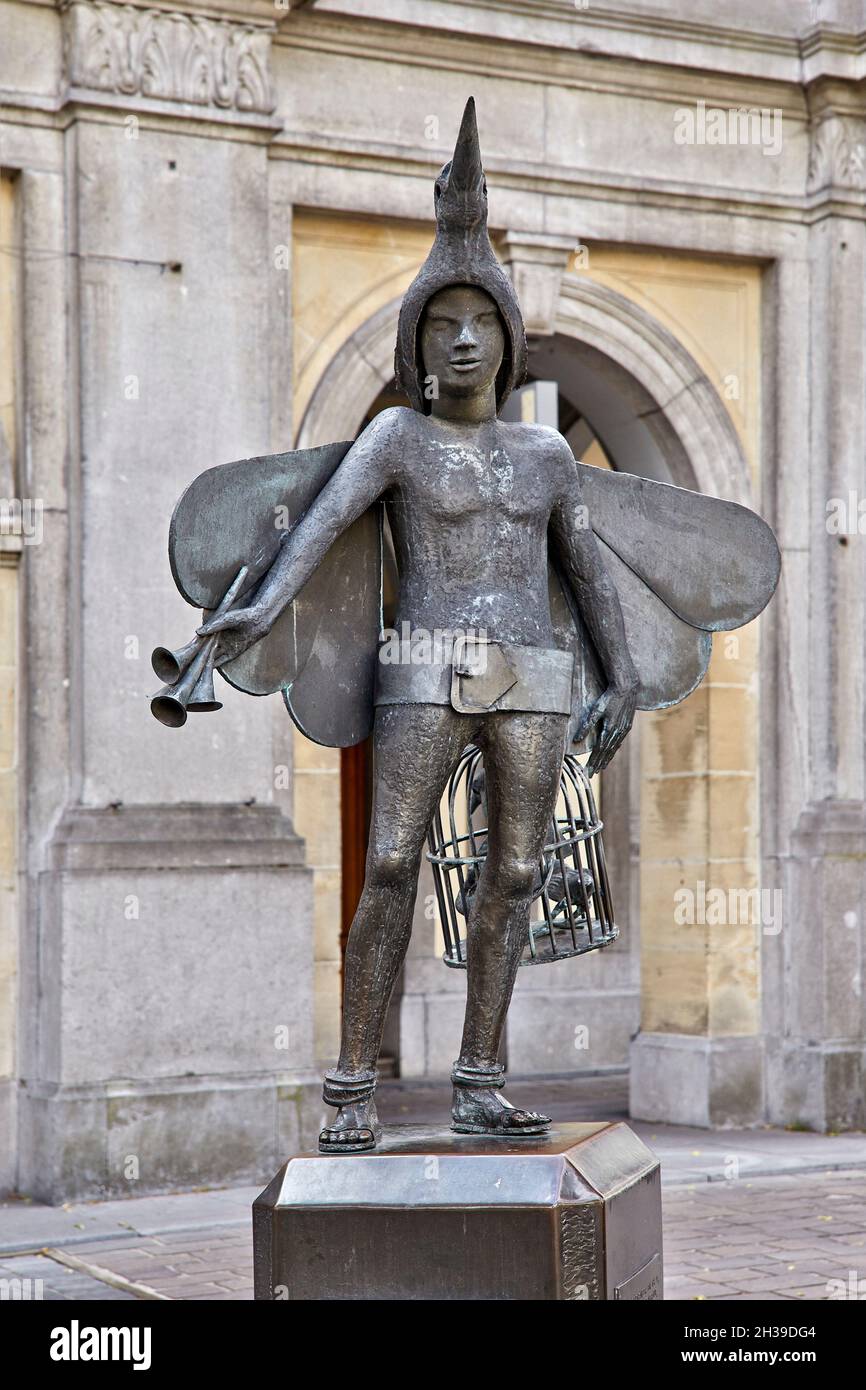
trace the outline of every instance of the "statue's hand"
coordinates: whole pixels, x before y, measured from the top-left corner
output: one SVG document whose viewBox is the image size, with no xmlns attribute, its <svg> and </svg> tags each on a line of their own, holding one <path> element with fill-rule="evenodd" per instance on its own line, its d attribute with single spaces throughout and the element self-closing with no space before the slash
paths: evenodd
<svg viewBox="0 0 866 1390">
<path fill-rule="evenodd" d="M 270 632 L 276 615 L 262 605 L 253 605 L 246 608 L 235 610 L 205 622 L 197 629 L 198 635 L 207 636 L 219 633 L 220 635 L 215 665 L 219 667 L 235 659 Z"/>
<path fill-rule="evenodd" d="M 614 683 L 609 685 L 591 708 L 578 731 L 579 739 L 585 737 L 593 727 L 597 730 L 591 753 L 586 765 L 586 772 L 591 776 L 603 770 L 609 763 L 632 727 L 636 706 L 639 684 L 636 676 L 633 680 L 622 684 Z"/>
</svg>

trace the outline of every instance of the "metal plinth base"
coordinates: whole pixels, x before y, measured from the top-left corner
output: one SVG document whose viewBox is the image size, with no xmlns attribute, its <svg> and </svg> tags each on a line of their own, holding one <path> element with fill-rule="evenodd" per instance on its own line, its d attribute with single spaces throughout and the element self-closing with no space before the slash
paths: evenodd
<svg viewBox="0 0 866 1390">
<path fill-rule="evenodd" d="M 388 1128 L 374 1153 L 330 1156 L 308 1153 L 291 1157 L 253 1205 L 256 1300 L 653 1300 L 662 1298 L 661 1191 L 659 1161 L 625 1123 L 562 1124 L 545 1135 L 522 1141 L 458 1135 L 444 1127 L 396 1126 Z"/>
</svg>

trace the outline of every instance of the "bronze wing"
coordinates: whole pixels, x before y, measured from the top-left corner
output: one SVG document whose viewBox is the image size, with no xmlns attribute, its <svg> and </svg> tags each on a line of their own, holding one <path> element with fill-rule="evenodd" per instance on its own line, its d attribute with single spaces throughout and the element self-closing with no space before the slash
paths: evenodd
<svg viewBox="0 0 866 1390">
<path fill-rule="evenodd" d="M 739 628 L 762 611 L 775 590 L 780 570 L 780 553 L 773 531 L 757 514 L 739 504 L 640 477 L 576 463 L 581 489 L 602 555 L 619 593 L 629 648 L 641 682 L 637 707 L 647 710 L 674 705 L 694 690 L 705 674 L 710 657 L 712 631 Z M 576 658 L 573 715 L 574 727 L 583 709 L 603 690 L 604 682 L 599 662 L 568 587 L 551 566 L 551 604 L 559 643 L 573 648 Z"/>
</svg>

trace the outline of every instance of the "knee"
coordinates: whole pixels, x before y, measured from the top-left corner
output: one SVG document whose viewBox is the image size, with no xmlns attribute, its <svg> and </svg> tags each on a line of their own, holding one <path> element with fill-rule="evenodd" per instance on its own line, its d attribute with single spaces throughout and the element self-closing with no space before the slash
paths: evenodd
<svg viewBox="0 0 866 1390">
<path fill-rule="evenodd" d="M 409 886 L 414 887 L 419 865 L 419 856 L 398 848 L 370 850 L 367 861 L 366 884 L 370 888 L 397 890 Z"/>
<path fill-rule="evenodd" d="M 538 872 L 536 862 L 517 855 L 505 855 L 498 863 L 493 871 L 491 885 L 495 893 L 507 899 L 516 901 L 531 898 L 533 887 Z"/>
</svg>

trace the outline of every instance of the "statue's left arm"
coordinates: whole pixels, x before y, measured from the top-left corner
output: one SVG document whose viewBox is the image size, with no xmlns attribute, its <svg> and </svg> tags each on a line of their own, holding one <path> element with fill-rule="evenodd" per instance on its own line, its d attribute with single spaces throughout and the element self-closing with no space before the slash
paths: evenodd
<svg viewBox="0 0 866 1390">
<path fill-rule="evenodd" d="M 599 772 L 608 764 L 631 728 L 636 707 L 639 679 L 628 647 L 618 591 L 606 568 L 590 521 L 588 509 L 582 498 L 571 453 L 564 441 L 558 441 L 568 455 L 562 470 L 563 482 L 556 497 L 550 519 L 549 535 L 555 558 L 576 602 L 605 673 L 607 687 L 586 712 L 575 737 L 578 742 L 596 725 L 598 730 L 587 767 L 590 772 Z"/>
</svg>

